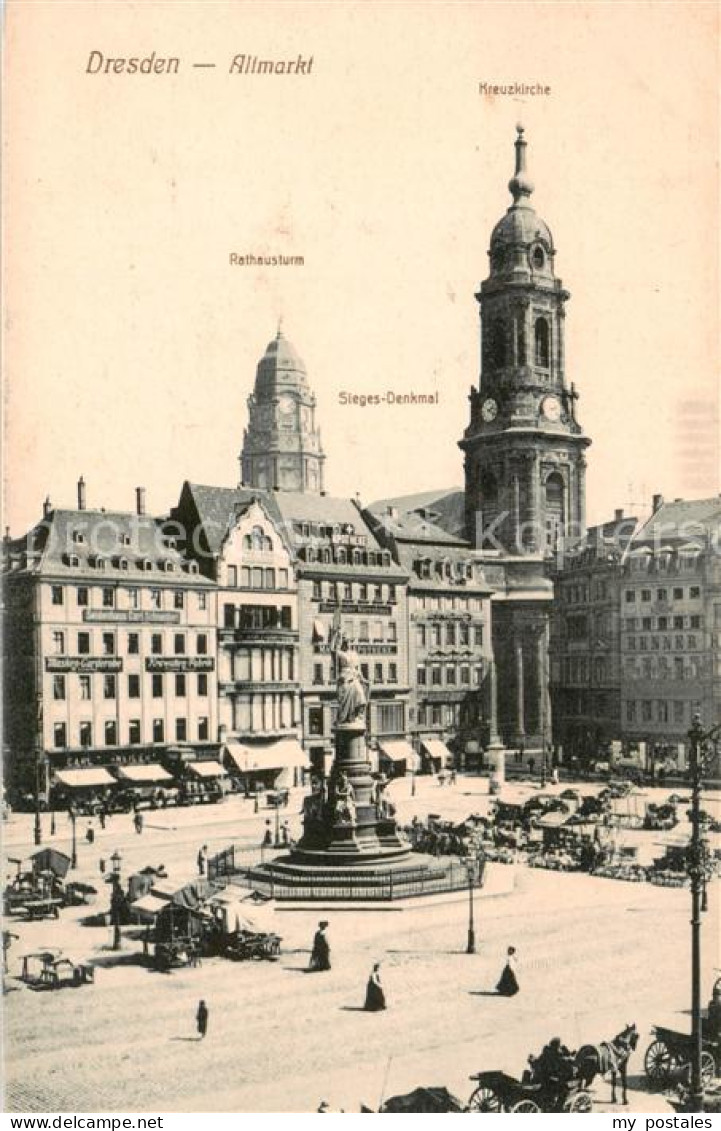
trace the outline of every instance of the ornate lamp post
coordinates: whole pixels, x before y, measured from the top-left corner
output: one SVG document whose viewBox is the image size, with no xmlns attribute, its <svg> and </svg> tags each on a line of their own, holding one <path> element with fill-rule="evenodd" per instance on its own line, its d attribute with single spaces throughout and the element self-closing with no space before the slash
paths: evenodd
<svg viewBox="0 0 721 1131">
<path fill-rule="evenodd" d="M 71 822 L 72 830 L 71 859 L 71 863 L 70 867 L 74 870 L 77 866 L 77 853 L 76 830 L 76 813 L 72 803 L 68 810 L 69 817 Z"/>
<path fill-rule="evenodd" d="M 721 724 L 705 732 L 703 728 L 700 715 L 696 713 L 688 736 L 690 745 L 691 809 L 689 814 L 691 825 L 691 838 L 687 858 L 687 869 L 691 882 L 692 910 L 691 926 L 692 940 L 692 983 L 691 987 L 692 1039 L 691 1072 L 689 1106 L 691 1112 L 703 1112 L 701 993 L 701 913 L 706 909 L 707 849 L 701 838 L 701 821 L 700 798 L 703 773 L 718 752 L 718 743 L 721 736 Z"/>
<path fill-rule="evenodd" d="M 42 844 L 42 834 L 40 810 L 40 761 L 42 754 L 40 748 L 36 749 L 35 766 L 35 791 L 34 842 L 36 846 Z"/>
<path fill-rule="evenodd" d="M 465 863 L 467 871 L 469 900 L 469 909 L 468 932 L 466 954 L 476 954 L 476 944 L 474 914 L 474 886 L 477 872 L 475 859 L 466 859 Z"/>
<path fill-rule="evenodd" d="M 113 938 L 112 949 L 118 951 L 121 947 L 121 935 L 120 912 L 122 900 L 122 892 L 120 880 L 120 873 L 122 861 L 121 854 L 116 850 L 111 857 L 112 870 L 111 877 L 112 886 L 111 901 L 111 914 L 113 929 Z"/>
</svg>

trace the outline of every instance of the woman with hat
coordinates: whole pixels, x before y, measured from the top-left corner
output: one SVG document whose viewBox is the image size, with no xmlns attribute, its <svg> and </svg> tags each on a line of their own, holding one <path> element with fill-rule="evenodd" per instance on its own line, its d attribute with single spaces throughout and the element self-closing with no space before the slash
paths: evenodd
<svg viewBox="0 0 721 1131">
<path fill-rule="evenodd" d="M 325 934 L 329 922 L 324 920 L 319 922 L 314 938 L 310 962 L 310 969 L 316 971 L 331 970 L 330 955 L 330 947 L 327 935 Z"/>
</svg>

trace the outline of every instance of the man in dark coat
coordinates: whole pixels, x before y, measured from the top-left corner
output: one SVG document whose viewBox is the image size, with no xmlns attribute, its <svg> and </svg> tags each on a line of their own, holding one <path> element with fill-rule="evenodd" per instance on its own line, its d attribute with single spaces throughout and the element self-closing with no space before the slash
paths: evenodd
<svg viewBox="0 0 721 1131">
<path fill-rule="evenodd" d="M 201 1040 L 206 1036 L 209 1013 L 208 1008 L 204 1000 L 201 999 L 199 1003 L 196 1016 L 197 1029 Z"/>
<path fill-rule="evenodd" d="M 310 969 L 316 971 L 323 971 L 331 969 L 330 956 L 330 947 L 326 931 L 328 925 L 328 921 L 320 921 L 318 925 L 318 929 L 315 934 L 313 944 L 310 962 Z"/>
</svg>

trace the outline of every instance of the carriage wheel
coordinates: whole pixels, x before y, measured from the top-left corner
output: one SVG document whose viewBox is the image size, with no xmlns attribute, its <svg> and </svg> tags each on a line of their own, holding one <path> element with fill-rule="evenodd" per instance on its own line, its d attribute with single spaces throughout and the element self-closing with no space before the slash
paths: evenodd
<svg viewBox="0 0 721 1131">
<path fill-rule="evenodd" d="M 592 1111 L 592 1101 L 588 1092 L 584 1091 L 579 1091 L 573 1097 L 568 1100 L 564 1106 L 564 1111 L 571 1113 L 588 1113 Z"/>
<path fill-rule="evenodd" d="M 667 1082 L 676 1059 L 663 1041 L 657 1040 L 650 1045 L 645 1054 L 644 1065 L 647 1076 L 652 1081 L 661 1084 Z"/>
<path fill-rule="evenodd" d="M 501 1112 L 502 1108 L 500 1097 L 492 1088 L 485 1086 L 479 1086 L 472 1094 L 469 1100 L 468 1107 L 470 1111 L 475 1111 L 487 1113 L 497 1113 Z"/>
<path fill-rule="evenodd" d="M 536 1102 L 530 1099 L 523 1099 L 511 1108 L 511 1113 L 524 1114 L 541 1113 L 541 1108 Z"/>
<path fill-rule="evenodd" d="M 716 1071 L 715 1059 L 711 1053 L 707 1051 L 702 1051 L 701 1058 L 701 1080 L 704 1085 L 709 1085 L 715 1077 Z"/>
</svg>

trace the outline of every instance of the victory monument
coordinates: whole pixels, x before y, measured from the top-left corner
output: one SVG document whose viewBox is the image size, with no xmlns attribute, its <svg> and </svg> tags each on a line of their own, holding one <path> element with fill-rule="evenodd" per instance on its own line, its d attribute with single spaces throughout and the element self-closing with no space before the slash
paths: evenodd
<svg viewBox="0 0 721 1131">
<path fill-rule="evenodd" d="M 311 794 L 304 799 L 303 835 L 290 853 L 251 871 L 251 877 L 272 884 L 276 899 L 308 898 L 311 890 L 316 897 L 355 900 L 390 899 L 448 889 L 447 867 L 441 862 L 415 853 L 397 825 L 393 803 L 385 796 L 387 781 L 382 775 L 373 775 L 366 742 L 368 687 L 361 674 L 356 653 L 344 649 L 339 627 L 333 651 L 337 681 L 337 716 L 335 732 L 335 755 L 330 775 L 313 779 Z"/>
</svg>

